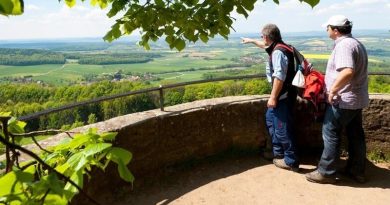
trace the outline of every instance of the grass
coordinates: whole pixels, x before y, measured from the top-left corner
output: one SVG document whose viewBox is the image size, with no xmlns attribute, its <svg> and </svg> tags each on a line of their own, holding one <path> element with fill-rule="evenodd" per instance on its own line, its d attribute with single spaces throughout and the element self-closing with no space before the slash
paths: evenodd
<svg viewBox="0 0 390 205">
<path fill-rule="evenodd" d="M 371 161 L 375 163 L 390 162 L 390 153 L 385 153 L 378 149 L 375 149 L 371 151 L 367 154 L 367 158 Z"/>
</svg>

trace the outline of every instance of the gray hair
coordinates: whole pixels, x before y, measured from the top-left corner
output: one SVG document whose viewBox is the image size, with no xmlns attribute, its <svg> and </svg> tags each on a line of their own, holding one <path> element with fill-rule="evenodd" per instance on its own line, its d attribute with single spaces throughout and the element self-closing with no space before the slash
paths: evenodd
<svg viewBox="0 0 390 205">
<path fill-rule="evenodd" d="M 268 36 L 267 37 L 271 40 L 275 42 L 283 40 L 282 39 L 279 28 L 274 24 L 268 24 L 264 26 L 262 30 L 262 35 Z"/>
</svg>

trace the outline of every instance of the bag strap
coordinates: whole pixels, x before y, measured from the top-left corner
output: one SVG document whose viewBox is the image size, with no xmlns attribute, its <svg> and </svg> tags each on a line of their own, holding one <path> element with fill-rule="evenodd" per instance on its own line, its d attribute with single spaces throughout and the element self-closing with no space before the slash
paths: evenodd
<svg viewBox="0 0 390 205">
<path fill-rule="evenodd" d="M 291 45 L 288 45 L 279 43 L 275 46 L 274 50 L 279 47 L 282 48 L 283 48 L 291 52 L 292 52 L 293 55 L 295 60 L 295 65 L 296 63 L 295 68 L 296 66 L 295 71 L 301 70 L 298 68 L 301 67 L 301 63 L 304 61 L 304 57 L 303 56 L 296 48 Z"/>
</svg>

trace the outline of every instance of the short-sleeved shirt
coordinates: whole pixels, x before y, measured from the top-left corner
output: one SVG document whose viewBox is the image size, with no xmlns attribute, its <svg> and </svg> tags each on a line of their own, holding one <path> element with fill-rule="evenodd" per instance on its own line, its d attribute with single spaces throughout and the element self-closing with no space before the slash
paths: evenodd
<svg viewBox="0 0 390 205">
<path fill-rule="evenodd" d="M 368 106 L 368 73 L 367 69 L 368 61 L 367 53 L 365 47 L 357 40 L 350 35 L 345 35 L 335 40 L 335 46 L 329 59 L 326 70 L 325 81 L 327 91 L 329 91 L 337 78 L 340 72 L 345 68 L 352 68 L 354 72 L 353 76 L 350 82 L 340 89 L 338 93 L 341 96 L 338 103 L 338 106 L 343 109 L 361 109 Z"/>
<path fill-rule="evenodd" d="M 272 61 L 272 65 L 271 67 L 269 61 L 266 65 L 266 74 L 268 82 L 273 83 L 273 78 L 277 78 L 282 81 L 285 81 L 287 75 L 288 65 L 288 58 L 282 51 L 278 50 L 274 50 L 272 53 L 272 58 L 271 56 Z M 287 93 L 286 95 L 282 95 L 279 99 L 283 99 L 287 97 Z"/>
</svg>

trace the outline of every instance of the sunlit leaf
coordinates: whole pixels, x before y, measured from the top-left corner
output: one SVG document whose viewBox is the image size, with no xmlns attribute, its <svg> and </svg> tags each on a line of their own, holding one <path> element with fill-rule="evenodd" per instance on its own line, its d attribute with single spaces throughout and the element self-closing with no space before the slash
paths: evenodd
<svg viewBox="0 0 390 205">
<path fill-rule="evenodd" d="M 66 5 L 70 7 L 72 7 L 76 4 L 76 0 L 65 0 Z"/>
<path fill-rule="evenodd" d="M 49 193 L 45 198 L 45 199 L 44 203 L 50 205 L 48 204 L 53 205 L 68 205 L 69 203 L 67 199 L 66 200 L 65 196 L 61 196 L 57 194 L 53 194 Z"/>
<path fill-rule="evenodd" d="M 107 133 L 103 133 L 100 135 L 104 140 L 108 141 L 112 141 L 116 139 L 115 138 L 117 134 L 116 132 L 105 132 Z"/>
<path fill-rule="evenodd" d="M 67 162 L 70 166 L 75 168 L 78 164 L 80 160 L 84 157 L 84 154 L 82 152 L 78 152 L 80 153 L 77 153 L 71 156 L 67 161 Z"/>
<path fill-rule="evenodd" d="M 0 112 L 0 116 L 5 117 L 10 117 L 11 116 L 11 112 Z"/>
<path fill-rule="evenodd" d="M 70 166 L 68 163 L 65 163 L 55 168 L 57 171 L 63 174 L 65 173 Z"/>
<path fill-rule="evenodd" d="M 16 120 L 16 118 L 12 117 L 8 122 L 8 130 L 10 133 L 21 134 L 19 133 L 24 133 L 24 128 L 26 125 L 26 123 L 25 122 Z"/>
<path fill-rule="evenodd" d="M 30 182 L 34 179 L 34 175 L 31 172 L 35 171 L 33 166 L 24 172 L 20 170 L 12 171 L 6 174 L 0 178 L 0 188 L 1 186 L 0 192 L 0 196 L 8 195 L 13 194 L 18 194 L 22 192 L 22 183 L 29 182 Z"/>
<path fill-rule="evenodd" d="M 132 153 L 122 148 L 114 147 L 111 149 L 110 149 L 107 155 L 107 159 L 109 159 L 117 163 L 119 163 L 119 159 L 120 161 L 127 165 L 131 160 L 132 158 Z"/>
<path fill-rule="evenodd" d="M 98 143 L 96 144 L 91 144 L 87 145 L 83 151 L 84 155 L 88 157 L 101 152 L 106 149 L 112 146 L 112 144 L 108 143 Z"/>
<path fill-rule="evenodd" d="M 133 175 L 124 163 L 120 162 L 121 163 L 117 163 L 118 167 L 118 171 L 121 178 L 126 181 L 132 183 L 134 181 L 134 177 Z"/>
<path fill-rule="evenodd" d="M 23 13 L 24 11 L 24 4 L 23 0 L 1 0 L 0 3 L 0 14 L 5 15 L 19 15 Z"/>
<path fill-rule="evenodd" d="M 81 170 L 72 174 L 72 176 L 70 178 L 72 181 L 76 183 L 79 187 L 83 187 L 83 175 Z M 64 189 L 65 190 L 69 192 L 65 193 L 67 197 L 67 198 L 71 198 L 78 193 L 78 189 L 74 186 L 68 182 L 65 186 Z"/>
</svg>

